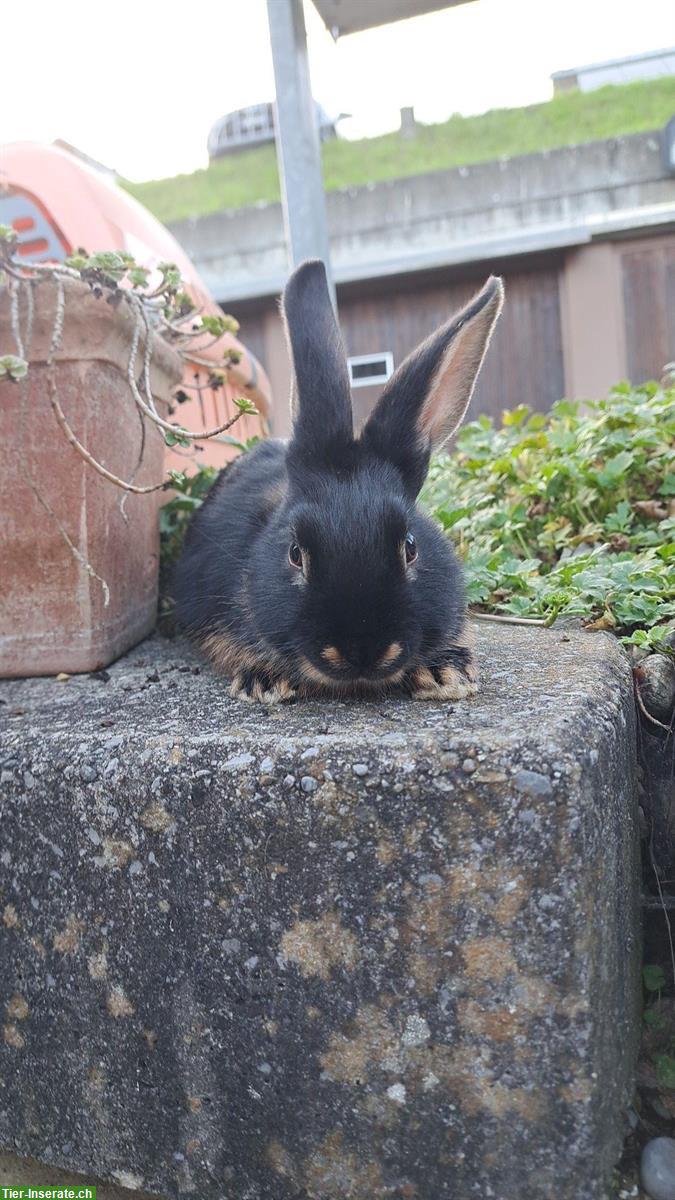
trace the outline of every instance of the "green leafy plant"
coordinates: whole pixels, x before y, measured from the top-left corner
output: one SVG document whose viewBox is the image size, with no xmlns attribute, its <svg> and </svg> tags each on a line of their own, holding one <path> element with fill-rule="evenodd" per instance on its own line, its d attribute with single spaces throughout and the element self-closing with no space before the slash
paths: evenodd
<svg viewBox="0 0 675 1200">
<path fill-rule="evenodd" d="M 484 415 L 461 430 L 453 457 L 441 456 L 432 465 L 422 501 L 456 543 L 465 564 L 469 603 L 475 610 L 552 623 L 560 614 L 582 617 L 594 629 L 611 629 L 627 641 L 647 648 L 668 650 L 664 640 L 675 624 L 675 390 L 651 383 L 635 388 L 621 383 L 607 398 L 585 406 L 562 400 L 546 415 L 531 412 L 524 406 L 503 414 L 500 427 Z"/>
<path fill-rule="evenodd" d="M 647 992 L 651 994 L 658 994 L 664 989 L 666 982 L 663 967 L 659 964 L 648 964 L 643 967 L 642 974 L 643 984 Z"/>
<path fill-rule="evenodd" d="M 170 471 L 170 482 L 173 492 L 171 499 L 160 510 L 161 560 L 165 571 L 178 557 L 189 521 L 195 510 L 201 506 L 219 473 L 217 468 L 201 465 L 193 474 Z M 249 451 L 260 439 L 256 436 L 241 442 L 231 436 L 220 436 L 219 441 L 230 445 L 242 452 Z"/>
<path fill-rule="evenodd" d="M 645 1006 L 643 1012 L 643 1018 L 647 1031 L 645 1039 L 645 1048 L 647 1056 L 653 1066 L 656 1082 L 659 1087 L 667 1089 L 675 1089 L 675 1011 L 671 998 L 664 999 L 662 995 L 667 986 L 666 976 L 663 966 L 657 963 L 643 965 L 642 978 L 645 995 Z"/>
<path fill-rule="evenodd" d="M 164 566 L 171 564 L 178 557 L 187 525 L 194 511 L 200 507 L 219 473 L 216 467 L 199 467 L 194 474 L 188 475 L 182 472 L 170 471 L 170 479 L 174 493 L 170 500 L 160 509 L 161 558 Z"/>
<path fill-rule="evenodd" d="M 154 272 L 138 264 L 132 255 L 123 251 L 101 251 L 91 254 L 79 248 L 62 263 L 24 263 L 16 255 L 17 235 L 10 226 L 0 224 L 0 283 L 5 276 L 13 302 L 25 291 L 29 299 L 28 309 L 32 312 L 32 288 L 50 279 L 57 284 L 58 294 L 52 339 L 52 357 L 62 335 L 65 312 L 64 280 L 75 279 L 86 283 L 97 298 L 103 298 L 112 306 L 129 305 L 137 325 L 129 347 L 128 382 L 143 423 L 154 423 L 161 431 L 168 447 L 189 448 L 193 441 L 221 436 L 244 414 L 257 414 L 256 406 L 246 397 L 234 399 L 235 413 L 215 428 L 194 432 L 161 416 L 155 406 L 149 384 L 153 339 L 155 332 L 171 343 L 185 361 L 191 361 L 191 349 L 196 340 L 197 354 L 217 344 L 222 356 L 222 371 L 210 369 L 206 385 L 185 383 L 184 387 L 198 392 L 222 388 L 228 371 L 241 357 L 237 349 L 219 344 L 226 334 L 238 332 L 238 321 L 226 314 L 201 314 L 186 291 L 176 263 L 160 262 Z M 72 446 L 100 474 L 126 491 L 145 492 L 171 486 L 171 480 L 141 488 L 118 478 L 92 457 L 70 428 L 53 386 L 49 396 L 58 424 Z M 17 353 L 0 356 L 0 377 L 17 383 L 27 376 L 29 365 L 24 347 L 25 337 L 20 328 L 18 303 L 12 303 L 13 334 Z M 180 387 L 173 398 L 178 405 L 191 397 Z"/>
</svg>

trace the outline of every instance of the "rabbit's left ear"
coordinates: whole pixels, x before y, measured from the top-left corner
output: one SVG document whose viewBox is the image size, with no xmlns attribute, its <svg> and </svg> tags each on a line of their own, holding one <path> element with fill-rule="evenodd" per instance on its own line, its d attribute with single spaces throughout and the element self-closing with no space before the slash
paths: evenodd
<svg viewBox="0 0 675 1200">
<path fill-rule="evenodd" d="M 504 289 L 501 279 L 493 276 L 467 306 L 427 339 L 401 365 L 388 382 L 362 433 L 363 442 L 377 454 L 394 462 L 401 472 L 408 490 L 415 496 L 424 482 L 431 453 L 440 448 L 462 422 L 496 322 L 503 304 Z"/>
</svg>

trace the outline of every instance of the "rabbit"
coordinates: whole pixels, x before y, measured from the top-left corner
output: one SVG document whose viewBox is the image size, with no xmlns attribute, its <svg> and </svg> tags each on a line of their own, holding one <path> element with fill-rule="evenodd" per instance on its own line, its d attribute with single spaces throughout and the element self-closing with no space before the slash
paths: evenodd
<svg viewBox="0 0 675 1200">
<path fill-rule="evenodd" d="M 290 277 L 283 295 L 283 312 L 293 367 L 291 406 L 293 425 L 291 441 L 265 440 L 223 470 L 189 527 L 173 584 L 179 623 L 187 634 L 231 680 L 232 697 L 269 704 L 314 696 L 369 697 L 397 691 L 417 700 L 458 700 L 477 691 L 476 663 L 467 630 L 463 582 L 459 563 L 446 537 L 415 505 L 433 453 L 444 444 L 463 419 L 503 301 L 503 281 L 492 276 L 467 306 L 423 342 L 393 373 L 359 435 L 354 436 L 348 363 L 329 294 L 324 265 L 319 260 L 302 263 Z"/>
</svg>

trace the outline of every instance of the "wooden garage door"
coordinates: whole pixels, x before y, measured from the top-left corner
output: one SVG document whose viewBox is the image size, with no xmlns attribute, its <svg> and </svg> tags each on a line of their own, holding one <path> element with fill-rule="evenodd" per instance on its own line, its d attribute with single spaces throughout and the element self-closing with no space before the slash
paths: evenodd
<svg viewBox="0 0 675 1200">
<path fill-rule="evenodd" d="M 634 384 L 660 378 L 665 364 L 675 359 L 675 234 L 667 238 L 652 238 L 629 243 L 620 252 L 622 270 L 626 328 L 626 345 L 628 376 Z"/>
<path fill-rule="evenodd" d="M 506 297 L 505 306 L 482 371 L 471 408 L 472 415 L 485 412 L 498 417 L 504 409 L 526 403 L 534 410 L 545 411 L 564 394 L 564 380 L 557 267 L 542 268 L 505 275 Z M 366 297 L 339 298 L 340 317 L 349 355 L 359 355 L 391 350 L 395 366 L 422 340 L 468 300 L 480 284 L 479 279 L 430 284 L 421 283 L 413 289 L 402 291 L 393 280 L 390 290 Z M 367 397 L 369 405 L 375 399 L 374 394 Z"/>
</svg>

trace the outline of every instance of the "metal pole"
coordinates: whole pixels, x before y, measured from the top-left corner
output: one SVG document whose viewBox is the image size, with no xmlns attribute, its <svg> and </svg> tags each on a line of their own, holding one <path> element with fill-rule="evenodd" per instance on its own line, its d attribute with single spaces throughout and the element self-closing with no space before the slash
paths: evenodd
<svg viewBox="0 0 675 1200">
<path fill-rule="evenodd" d="M 311 87 L 302 0 L 267 0 L 268 19 L 271 39 L 276 89 L 276 144 L 288 253 L 293 267 L 308 258 L 321 258 L 326 266 L 332 298 L 335 306 L 335 294 L 331 270 L 317 118 Z"/>
</svg>

